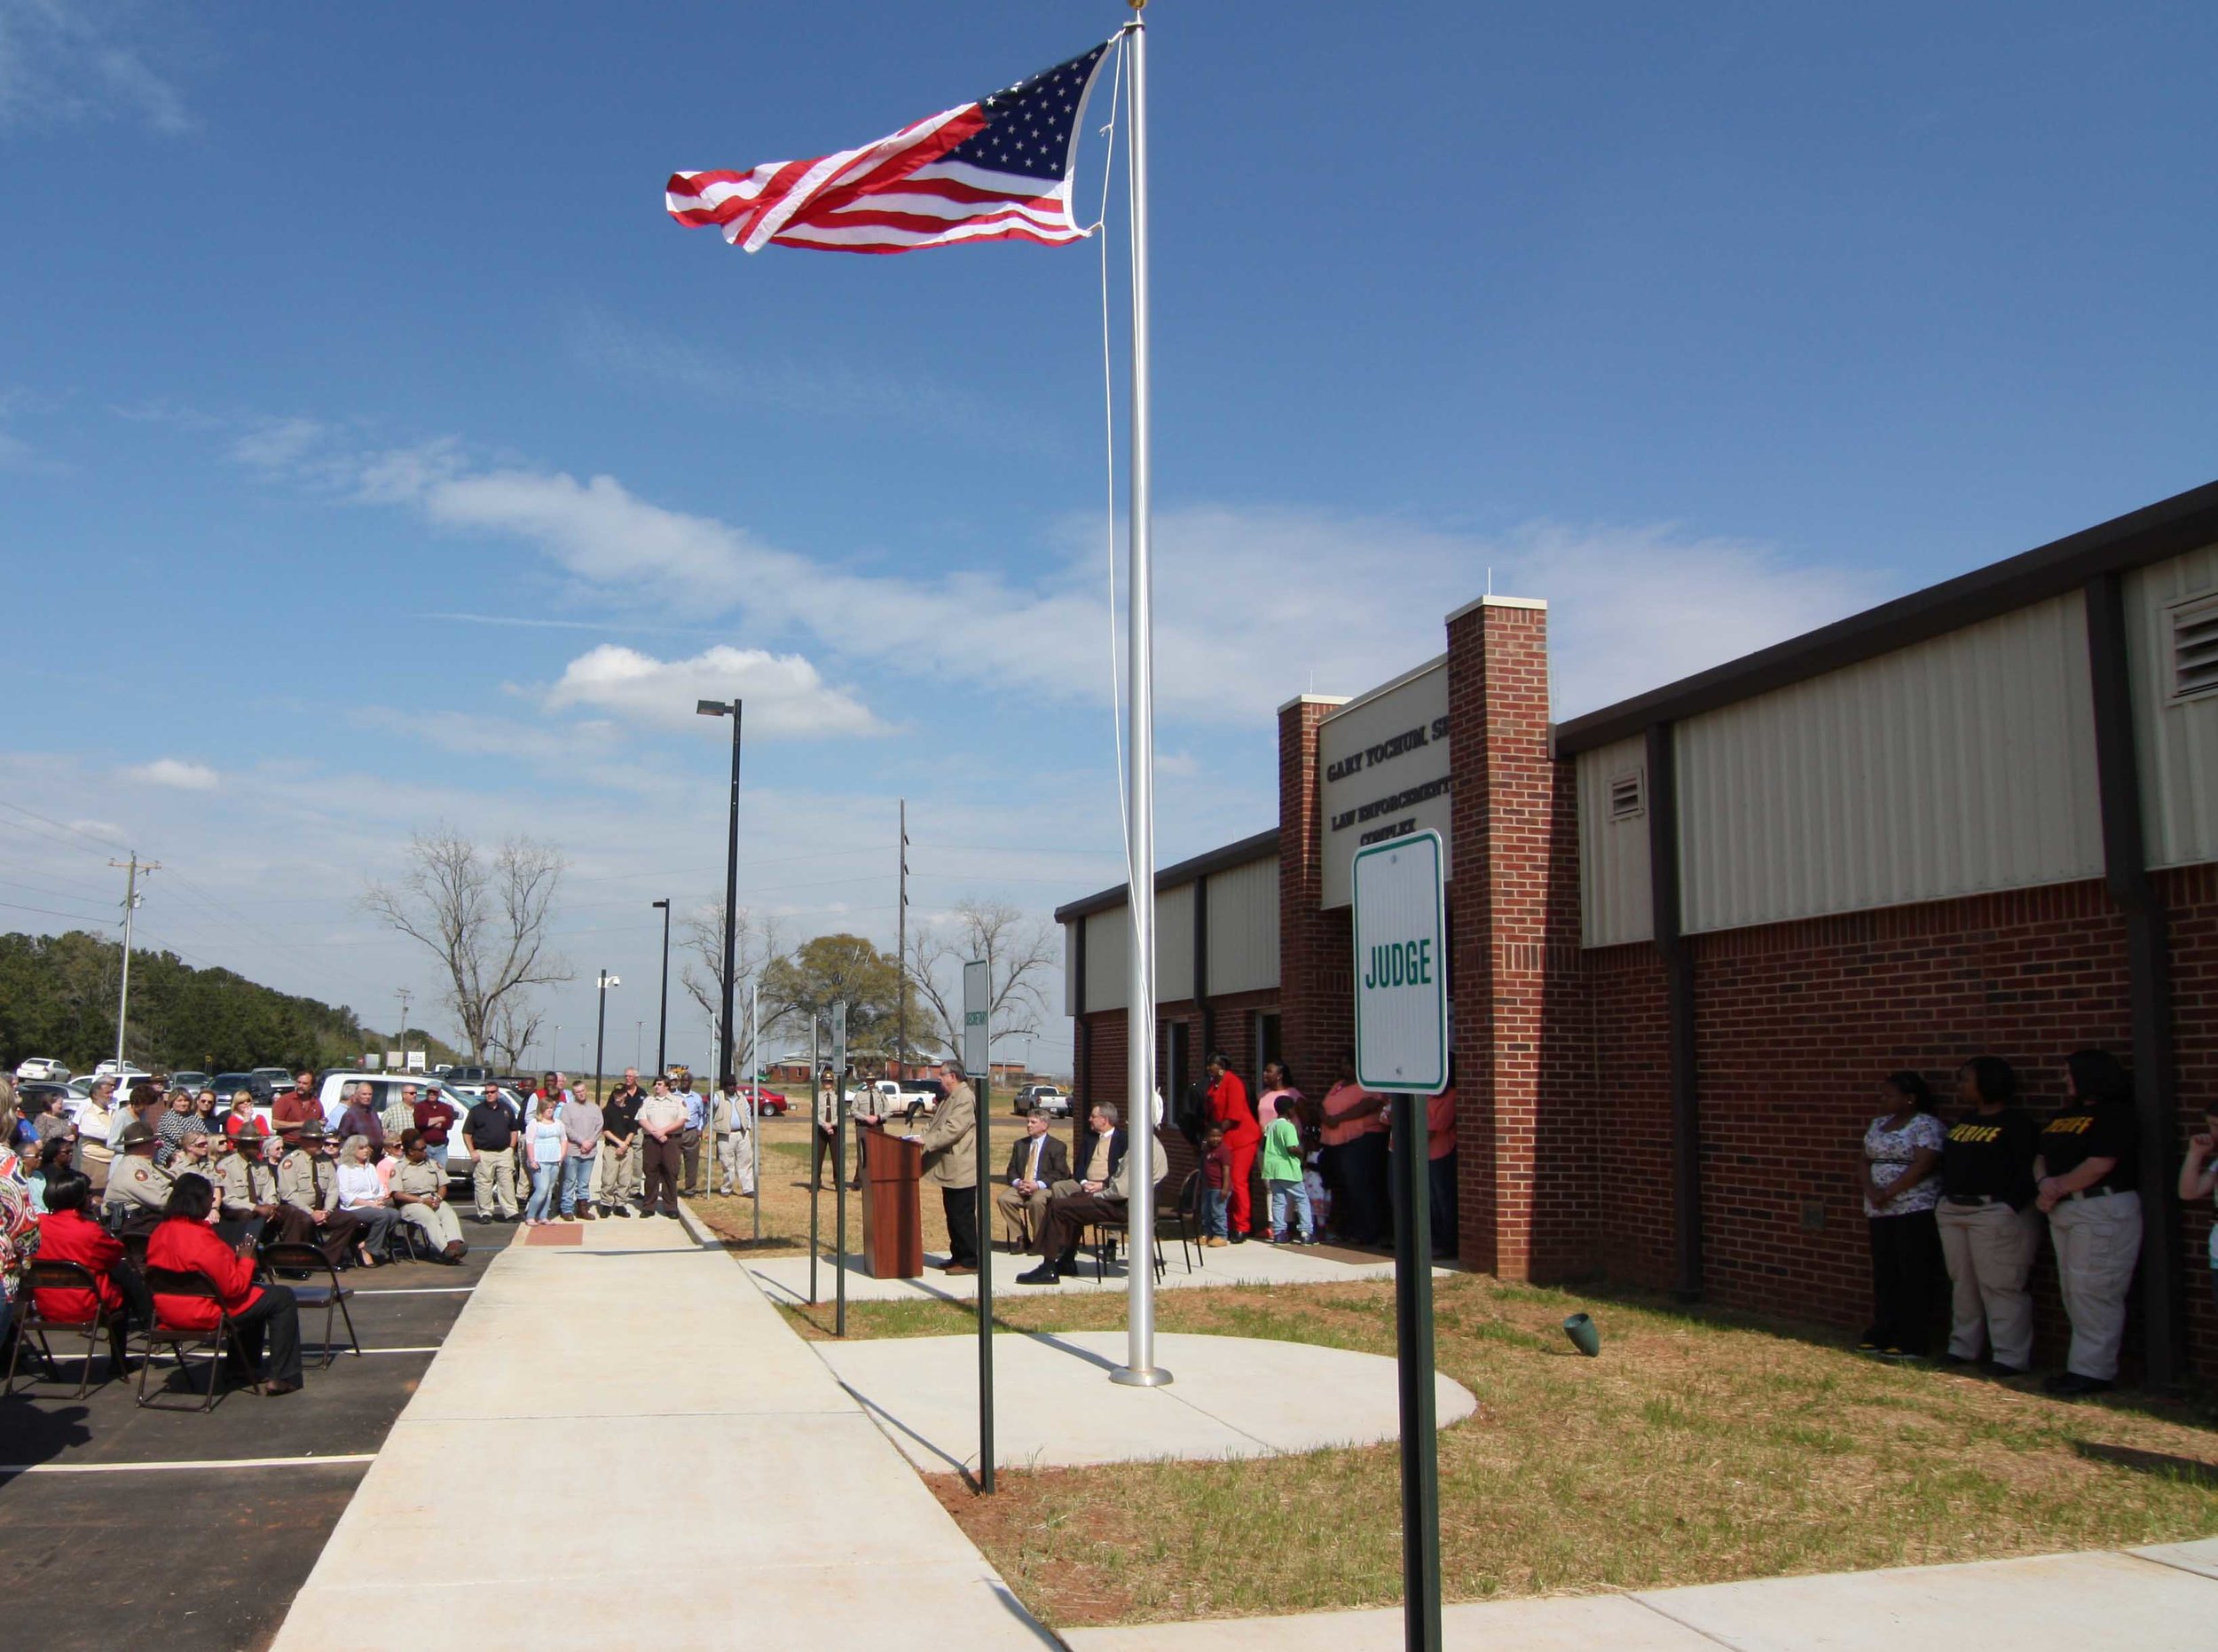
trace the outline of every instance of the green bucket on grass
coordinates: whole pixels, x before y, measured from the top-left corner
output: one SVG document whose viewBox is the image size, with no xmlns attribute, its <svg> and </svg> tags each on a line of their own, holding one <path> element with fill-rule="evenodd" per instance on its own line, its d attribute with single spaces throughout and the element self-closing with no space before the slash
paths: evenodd
<svg viewBox="0 0 2218 1652">
<path fill-rule="evenodd" d="M 1579 1312 L 1565 1318 L 1561 1327 L 1581 1355 L 1590 1357 L 1599 1357 L 1601 1345 L 1599 1331 L 1586 1313 Z"/>
</svg>

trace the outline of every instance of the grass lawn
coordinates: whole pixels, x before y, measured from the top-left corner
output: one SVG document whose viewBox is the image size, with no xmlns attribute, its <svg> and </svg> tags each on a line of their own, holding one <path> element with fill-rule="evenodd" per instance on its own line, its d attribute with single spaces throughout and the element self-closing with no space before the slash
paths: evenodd
<svg viewBox="0 0 2218 1652">
<path fill-rule="evenodd" d="M 1478 1396 L 1478 1413 L 1440 1436 L 1443 1567 L 1449 1599 L 1570 1593 L 2173 1541 L 2218 1533 L 2218 1434 L 2190 1407 L 2057 1402 L 2023 1388 L 1868 1360 L 1821 1340 L 1657 1306 L 1616 1303 L 1467 1276 L 1436 1281 L 1439 1364 Z M 955 1476 L 931 1477 L 937 1494 L 1035 1614 L 1066 1626 L 1391 1604 L 1399 1600 L 1398 1449 L 1388 1444 L 1227 1464 L 1162 1463 L 1003 1474 L 990 1500 Z M 1392 1353 L 1392 1286 L 1381 1283 L 1165 1291 L 1156 1298 L 1163 1331 L 1256 1335 Z M 1124 1323 L 1121 1297 L 1067 1296 L 995 1302 L 1009 1330 L 1115 1328 Z M 966 1305 L 850 1303 L 851 1336 L 956 1334 L 975 1324 Z M 1600 1359 L 1577 1357 L 1558 1327 L 1578 1307 L 1593 1311 L 1605 1338 Z M 825 1333 L 814 1317 L 786 1310 L 804 1336 Z"/>
<path fill-rule="evenodd" d="M 791 1116 L 765 1122 L 762 1132 L 762 1243 L 755 1245 L 753 1201 L 744 1198 L 698 1197 L 688 1200 L 697 1215 L 732 1246 L 757 1255 L 806 1252 L 809 1226 L 809 1185 L 812 1128 L 805 1119 Z M 999 1097 L 989 1126 L 989 1167 L 995 1171 L 1006 1163 L 1011 1144 L 1024 1132 L 1024 1121 L 1008 1112 L 1009 1098 Z M 947 1241 L 944 1217 L 936 1189 L 925 1188 L 920 1200 L 924 1248 L 928 1252 L 946 1252 Z M 837 1220 L 832 1177 L 828 1165 L 819 1204 L 820 1233 L 827 1252 L 832 1247 Z M 856 1194 L 847 1200 L 848 1244 L 851 1252 L 861 1249 L 861 1208 Z M 1058 1121 L 1050 1130 L 1072 1146 L 1072 1125 Z M 708 1179 L 707 1153 L 704 1152 L 704 1180 Z M 927 1121 L 902 1129 L 922 1131 Z"/>
</svg>

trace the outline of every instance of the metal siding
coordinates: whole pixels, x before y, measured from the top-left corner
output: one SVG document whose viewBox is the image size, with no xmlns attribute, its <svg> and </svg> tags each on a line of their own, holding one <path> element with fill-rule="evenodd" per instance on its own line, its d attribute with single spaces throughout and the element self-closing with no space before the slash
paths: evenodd
<svg viewBox="0 0 2218 1652">
<path fill-rule="evenodd" d="M 1193 885 L 1188 884 L 1158 893 L 1156 909 L 1156 995 L 1159 1003 L 1185 1000 L 1192 996 L 1193 956 Z"/>
<path fill-rule="evenodd" d="M 1125 1008 L 1129 1005 L 1129 935 L 1130 917 L 1126 907 L 1122 904 L 1087 916 L 1087 1011 L 1091 1011 Z"/>
<path fill-rule="evenodd" d="M 1074 922 L 1062 924 L 1064 955 L 1063 968 L 1065 1015 L 1076 1016 L 1084 1013 L 1084 1006 L 1078 1002 L 1078 976 L 1077 968 L 1079 926 L 1085 921 L 1081 918 Z"/>
<path fill-rule="evenodd" d="M 2155 868 L 2218 861 L 2218 695 L 2174 702 L 2171 605 L 2218 589 L 2218 547 L 2211 547 L 2134 571 L 2126 579 L 2129 642 L 2133 663 L 2135 721 L 2141 758 L 2147 856 Z"/>
<path fill-rule="evenodd" d="M 1279 916 L 1278 862 L 1272 857 L 1212 874 L 1207 881 L 1208 922 L 1208 994 L 1215 995 L 1277 988 L 1279 981 Z"/>
<path fill-rule="evenodd" d="M 1622 821 L 1609 818 L 1610 782 L 1630 773 L 1641 773 L 1646 803 L 1645 738 L 1637 736 L 1577 756 L 1583 943 L 1590 948 L 1654 939 L 1648 812 Z"/>
<path fill-rule="evenodd" d="M 2097 876 L 2103 869 L 2083 602 L 2077 592 L 1688 720 L 1676 727 L 1686 931 L 1695 932 Z"/>
</svg>

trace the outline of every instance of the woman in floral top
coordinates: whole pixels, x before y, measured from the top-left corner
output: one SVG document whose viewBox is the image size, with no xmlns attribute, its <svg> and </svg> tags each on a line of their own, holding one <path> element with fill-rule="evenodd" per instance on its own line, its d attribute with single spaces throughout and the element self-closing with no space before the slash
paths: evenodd
<svg viewBox="0 0 2218 1652">
<path fill-rule="evenodd" d="M 20 1163 L 14 1152 L 0 1146 L 0 1346 L 4 1346 L 12 1324 L 20 1270 L 35 1249 L 38 1231 L 30 1192 Z"/>
<path fill-rule="evenodd" d="M 1883 1081 L 1882 1097 L 1891 1110 L 1873 1119 L 1863 1137 L 1862 1203 L 1868 1221 L 1873 1279 L 1874 1318 L 1859 1348 L 1892 1359 L 1923 1357 L 1929 1348 L 1942 1259 L 1935 1211 L 1942 1189 L 1938 1169 L 1946 1138 L 1929 1085 L 1915 1073 L 1899 1072 Z"/>
</svg>

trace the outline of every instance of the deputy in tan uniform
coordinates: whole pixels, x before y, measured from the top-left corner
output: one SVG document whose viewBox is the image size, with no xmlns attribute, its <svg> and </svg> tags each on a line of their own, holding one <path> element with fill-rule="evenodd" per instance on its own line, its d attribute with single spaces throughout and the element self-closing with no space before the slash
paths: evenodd
<svg viewBox="0 0 2218 1652">
<path fill-rule="evenodd" d="M 278 1168 L 278 1187 L 282 1208 L 277 1215 L 281 1235 L 287 1242 L 311 1243 L 321 1249 L 334 1267 L 347 1265 L 366 1227 L 360 1218 L 345 1210 L 324 1208 L 334 1183 L 334 1170 L 324 1153 L 326 1133 L 320 1124 L 306 1123 L 298 1131 L 298 1145 L 283 1158 Z"/>
<path fill-rule="evenodd" d="M 264 1137 L 258 1125 L 249 1123 L 233 1138 L 234 1151 L 221 1159 L 216 1167 L 219 1204 L 218 1234 L 243 1254 L 258 1245 L 265 1231 L 278 1220 L 280 1205 L 278 1170 L 263 1158 Z"/>
<path fill-rule="evenodd" d="M 458 1218 L 446 1201 L 448 1177 L 444 1168 L 430 1158 L 422 1132 L 411 1127 L 400 1134 L 402 1158 L 391 1173 L 388 1191 L 403 1220 L 423 1231 L 431 1240 L 435 1255 L 446 1264 L 459 1263 L 467 1250 Z"/>
<path fill-rule="evenodd" d="M 119 1157 L 112 1163 L 102 1212 L 121 1232 L 150 1234 L 162 1218 L 174 1180 L 169 1172 L 153 1162 L 156 1135 L 145 1122 L 136 1121 L 125 1126 L 118 1138 Z"/>
</svg>

